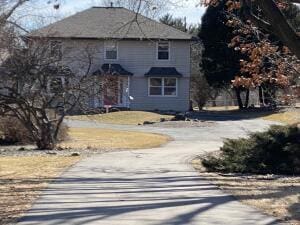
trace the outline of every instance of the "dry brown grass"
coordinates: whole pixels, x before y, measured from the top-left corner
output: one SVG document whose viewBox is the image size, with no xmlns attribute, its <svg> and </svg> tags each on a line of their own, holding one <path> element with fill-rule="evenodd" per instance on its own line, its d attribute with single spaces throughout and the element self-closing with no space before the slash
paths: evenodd
<svg viewBox="0 0 300 225">
<path fill-rule="evenodd" d="M 291 124 L 300 123 L 300 110 L 296 110 L 292 111 L 289 111 L 276 113 L 266 116 L 262 117 L 263 119 L 268 120 L 275 121 L 287 124 Z"/>
<path fill-rule="evenodd" d="M 75 148 L 84 149 L 88 148 L 99 149 L 106 149 L 110 150 L 119 149 L 138 149 L 153 148 L 158 147 L 168 142 L 170 138 L 166 136 L 158 134 L 137 132 L 127 131 L 122 131 L 109 129 L 89 128 L 70 128 L 69 132 L 70 140 L 64 142 L 60 144 L 61 147 L 66 148 Z"/>
<path fill-rule="evenodd" d="M 29 209 L 32 203 L 36 198 L 41 190 L 54 178 L 58 176 L 61 172 L 78 161 L 80 157 L 38 157 L 0 157 L 0 224 L 7 224 L 15 220 L 24 212 Z"/>
<path fill-rule="evenodd" d="M 155 122 L 159 122 L 161 118 L 168 119 L 166 120 L 173 118 L 173 116 L 166 115 L 162 115 L 157 113 L 140 111 L 122 111 L 118 112 L 114 112 L 105 114 L 87 115 L 73 116 L 68 117 L 68 119 L 81 120 L 85 121 L 85 120 L 111 124 L 130 125 L 136 125 L 141 124 L 145 121 Z"/>
<path fill-rule="evenodd" d="M 292 224 L 299 225 L 300 223 L 300 177 L 271 176 L 253 175 L 243 175 L 243 176 L 232 174 L 210 173 L 206 172 L 201 163 L 201 159 L 195 159 L 193 162 L 194 167 L 199 170 L 202 176 L 218 186 L 225 191 L 231 194 L 244 203 L 255 207 L 262 210 L 269 215 L 275 216 Z"/>
</svg>

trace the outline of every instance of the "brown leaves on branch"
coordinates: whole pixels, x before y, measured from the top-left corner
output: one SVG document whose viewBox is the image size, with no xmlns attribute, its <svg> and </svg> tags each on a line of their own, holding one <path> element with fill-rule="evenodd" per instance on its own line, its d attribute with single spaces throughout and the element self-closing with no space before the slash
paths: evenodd
<svg viewBox="0 0 300 225">
<path fill-rule="evenodd" d="M 240 18 L 244 21 L 249 20 L 257 27 L 275 35 L 300 59 L 300 37 L 287 21 L 283 14 L 281 10 L 289 7 L 291 3 L 299 3 L 300 0 L 266 0 L 262 1 L 246 0 L 201 0 L 202 5 L 210 6 L 214 6 L 221 2 L 225 2 L 227 7 L 227 12 L 230 13 L 235 10 L 238 10 Z"/>
<path fill-rule="evenodd" d="M 269 36 L 256 29 L 251 29 L 250 25 L 244 25 L 237 29 L 237 36 L 234 37 L 229 45 L 231 47 L 245 55 L 245 59 L 241 59 L 241 71 L 233 81 L 233 85 L 238 87 L 241 86 L 247 88 L 254 88 L 260 86 L 264 83 L 268 83 L 281 88 L 285 88 L 290 84 L 290 80 L 297 76 L 299 63 L 296 57 L 292 55 L 288 48 L 283 46 L 281 47 L 269 40 Z"/>
<path fill-rule="evenodd" d="M 287 39 L 283 40 L 280 40 L 280 35 L 274 32 L 275 36 L 279 37 L 279 40 L 275 41 L 273 35 L 270 39 L 270 34 L 267 33 L 264 25 L 270 26 L 272 25 L 262 19 L 265 16 L 261 9 L 256 11 L 252 0 L 204 0 L 200 2 L 207 6 L 215 6 L 222 1 L 226 3 L 227 8 L 225 12 L 228 18 L 226 25 L 232 27 L 236 35 L 228 46 L 233 48 L 237 51 L 240 51 L 244 56 L 241 60 L 241 67 L 240 74 L 238 74 L 232 82 L 233 85 L 237 87 L 243 87 L 248 89 L 257 87 L 267 83 L 277 87 L 283 88 L 289 86 L 293 79 L 299 77 L 300 66 L 299 61 L 295 55 L 291 53 L 288 47 L 283 46 L 282 43 L 287 43 Z M 292 1 L 283 0 L 277 0 L 275 6 L 279 9 L 287 8 Z M 297 46 L 292 45 L 295 54 Z M 241 14 L 243 12 L 248 15 Z M 263 23 L 257 23 L 257 21 L 261 22 Z"/>
</svg>

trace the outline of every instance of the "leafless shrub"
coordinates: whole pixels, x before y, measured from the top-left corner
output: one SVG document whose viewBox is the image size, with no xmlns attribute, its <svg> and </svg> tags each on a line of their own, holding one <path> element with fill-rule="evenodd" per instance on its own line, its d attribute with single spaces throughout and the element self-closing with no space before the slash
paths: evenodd
<svg viewBox="0 0 300 225">
<path fill-rule="evenodd" d="M 56 49 L 52 42 L 44 38 L 38 39 L 27 39 L 25 45 L 11 45 L 9 49 L 9 56 L 3 63 L 0 84 L 0 104 L 1 114 L 3 115 L 17 118 L 29 132 L 30 136 L 37 145 L 39 149 L 53 149 L 59 139 L 59 131 L 65 116 L 76 107 L 85 107 L 86 99 L 92 94 L 90 86 L 93 84 L 94 77 L 90 75 L 90 71 L 93 59 L 90 51 L 86 50 L 85 61 L 79 61 L 79 58 L 73 59 L 79 64 L 85 65 L 76 74 L 71 71 L 71 69 L 63 65 L 61 59 L 61 52 Z"/>
<path fill-rule="evenodd" d="M 0 120 L 0 126 L 1 140 L 0 142 L 3 144 L 14 144 L 18 143 L 23 144 L 27 144 L 32 143 L 33 140 L 30 137 L 30 135 L 26 128 L 24 127 L 18 119 L 10 117 L 2 117 Z"/>
</svg>

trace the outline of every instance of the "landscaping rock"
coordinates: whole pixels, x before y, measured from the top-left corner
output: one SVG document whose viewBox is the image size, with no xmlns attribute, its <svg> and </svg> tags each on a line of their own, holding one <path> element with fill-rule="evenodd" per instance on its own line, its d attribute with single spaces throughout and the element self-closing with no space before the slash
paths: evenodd
<svg viewBox="0 0 300 225">
<path fill-rule="evenodd" d="M 215 123 L 213 122 L 205 122 L 183 121 L 167 121 L 163 123 L 156 123 L 152 125 L 152 127 L 156 127 L 171 128 L 180 128 L 197 127 L 211 127 L 215 125 Z"/>
<path fill-rule="evenodd" d="M 57 155 L 57 153 L 53 151 L 50 151 L 45 154 L 52 155 Z"/>
<path fill-rule="evenodd" d="M 160 118 L 160 122 L 165 122 L 167 120 L 164 118 Z"/>
<path fill-rule="evenodd" d="M 59 146 L 56 148 L 56 150 L 61 151 L 65 150 L 64 149 L 63 147 Z"/>
<path fill-rule="evenodd" d="M 173 117 L 172 121 L 185 121 L 186 118 L 184 114 L 176 114 L 174 118 Z"/>
<path fill-rule="evenodd" d="M 144 121 L 143 125 L 150 125 L 155 123 L 156 122 Z"/>
<path fill-rule="evenodd" d="M 78 153 L 72 153 L 71 156 L 74 157 L 80 156 L 80 154 Z"/>
</svg>

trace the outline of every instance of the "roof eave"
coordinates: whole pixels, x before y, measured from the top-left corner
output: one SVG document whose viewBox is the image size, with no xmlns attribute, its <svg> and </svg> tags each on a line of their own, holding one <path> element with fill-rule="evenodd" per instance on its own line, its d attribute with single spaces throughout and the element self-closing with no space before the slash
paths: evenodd
<svg viewBox="0 0 300 225">
<path fill-rule="evenodd" d="M 134 38 L 124 37 L 126 38 L 108 37 L 82 37 L 62 36 L 52 36 L 34 35 L 26 35 L 28 36 L 24 36 L 24 37 L 32 39 L 44 39 L 42 38 L 49 39 L 64 39 L 81 40 L 85 40 L 83 39 L 90 40 L 106 40 L 110 39 L 129 40 L 137 40 L 141 41 L 150 40 L 161 40 L 166 39 L 164 40 L 179 41 L 191 41 L 200 40 L 194 37 L 186 38 L 156 38 L 158 37 L 152 38 L 137 38 L 139 37 Z"/>
</svg>

